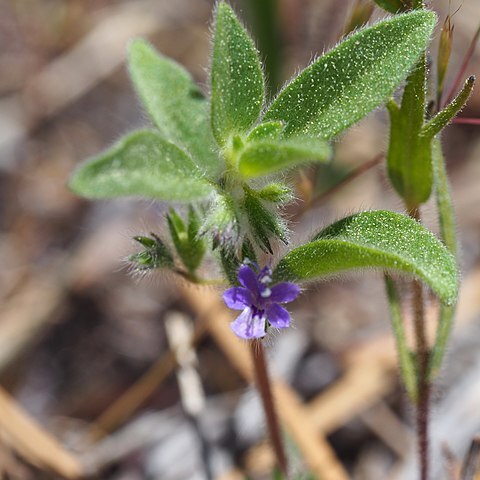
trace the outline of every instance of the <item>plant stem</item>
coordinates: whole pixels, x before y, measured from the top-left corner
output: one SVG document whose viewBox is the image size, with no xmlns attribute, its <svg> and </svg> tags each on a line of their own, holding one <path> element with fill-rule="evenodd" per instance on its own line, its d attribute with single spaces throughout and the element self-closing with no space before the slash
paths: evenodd
<svg viewBox="0 0 480 480">
<path fill-rule="evenodd" d="M 424 297 L 422 284 L 415 279 L 412 283 L 413 295 L 413 303 L 414 325 L 418 366 L 418 392 L 416 420 L 417 426 L 417 435 L 420 471 L 420 480 L 428 480 L 429 466 L 429 426 L 431 385 L 429 379 L 429 350 L 426 332 L 426 328 L 424 310 Z M 410 210 L 410 215 L 419 222 L 420 220 L 420 209 L 417 207 Z"/>
<path fill-rule="evenodd" d="M 429 454 L 429 439 L 428 435 L 430 402 L 430 395 L 431 387 L 428 376 L 429 353 L 425 330 L 424 313 L 423 289 L 421 283 L 415 280 L 413 284 L 414 321 L 418 364 L 418 390 L 417 413 L 417 425 L 418 447 L 420 462 L 420 480 L 428 480 Z"/>
<path fill-rule="evenodd" d="M 257 339 L 251 342 L 251 351 L 255 373 L 256 380 L 258 389 L 261 396 L 271 442 L 276 456 L 278 466 L 285 478 L 288 478 L 288 466 L 281 435 L 280 427 L 273 399 L 272 390 L 267 368 L 264 348 L 261 340 Z"/>
</svg>

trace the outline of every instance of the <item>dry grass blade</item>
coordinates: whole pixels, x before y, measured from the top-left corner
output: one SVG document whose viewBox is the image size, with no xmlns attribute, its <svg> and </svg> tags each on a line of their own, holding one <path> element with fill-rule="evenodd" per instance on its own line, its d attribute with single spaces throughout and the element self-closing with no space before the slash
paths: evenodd
<svg viewBox="0 0 480 480">
<path fill-rule="evenodd" d="M 4 390 L 0 388 L 0 431 L 3 437 L 10 447 L 30 462 L 67 479 L 75 479 L 83 476 L 83 469 L 81 464 L 74 456 L 62 447 L 62 445 L 23 411 L 9 394 Z"/>
<path fill-rule="evenodd" d="M 394 388 L 396 381 L 392 371 L 393 365 L 386 366 L 379 362 L 375 362 L 371 360 L 351 366 L 342 378 L 333 385 L 310 402 L 307 408 L 310 420 L 318 430 L 325 434 L 329 434 L 366 409 L 377 403 L 380 399 Z"/>
<path fill-rule="evenodd" d="M 110 406 L 106 409 L 98 419 L 90 426 L 88 435 L 91 440 L 97 441 L 120 426 L 125 421 L 152 395 L 165 379 L 174 369 L 177 365 L 175 354 L 170 350 L 161 356 L 148 370 L 144 375 L 125 392 Z M 205 332 L 204 324 L 200 319 L 197 323 L 196 329 L 192 341 L 193 346 L 204 336 Z"/>
</svg>

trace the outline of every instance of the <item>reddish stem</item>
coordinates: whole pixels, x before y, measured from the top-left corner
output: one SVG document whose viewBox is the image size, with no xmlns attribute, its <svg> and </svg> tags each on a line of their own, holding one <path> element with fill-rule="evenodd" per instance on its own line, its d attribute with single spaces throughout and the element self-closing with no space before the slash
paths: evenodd
<svg viewBox="0 0 480 480">
<path fill-rule="evenodd" d="M 268 373 L 263 345 L 261 340 L 257 339 L 251 342 L 251 350 L 257 386 L 262 399 L 264 409 L 269 433 L 271 441 L 276 457 L 278 466 L 285 478 L 288 478 L 288 464 L 284 449 L 279 423 L 273 398 L 271 384 Z"/>
<path fill-rule="evenodd" d="M 476 118 L 457 117 L 452 120 L 452 123 L 459 124 L 463 124 L 480 125 L 480 119 Z"/>
<path fill-rule="evenodd" d="M 414 325 L 416 344 L 416 351 L 418 363 L 418 387 L 417 416 L 416 420 L 417 426 L 417 435 L 420 470 L 420 480 L 428 480 L 429 468 L 429 426 L 430 408 L 431 386 L 428 375 L 429 355 L 430 357 L 426 331 L 423 288 L 421 283 L 414 279 L 412 283 L 413 295 L 413 303 Z M 420 209 L 417 207 L 410 210 L 410 216 L 420 222 Z"/>
</svg>

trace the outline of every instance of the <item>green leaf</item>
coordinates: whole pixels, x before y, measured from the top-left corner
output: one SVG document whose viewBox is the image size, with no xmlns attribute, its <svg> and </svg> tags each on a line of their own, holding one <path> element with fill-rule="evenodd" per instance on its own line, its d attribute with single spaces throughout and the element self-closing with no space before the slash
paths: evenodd
<svg viewBox="0 0 480 480">
<path fill-rule="evenodd" d="M 387 155 L 387 162 L 389 177 L 398 194 L 402 197 L 409 208 L 413 208 L 428 200 L 431 193 L 433 180 L 431 154 L 431 141 L 420 136 L 424 121 L 426 108 L 425 103 L 426 87 L 425 83 L 426 73 L 426 64 L 425 55 L 422 55 L 414 70 L 408 77 L 403 95 L 400 110 L 392 100 L 387 105 L 391 121 L 389 147 Z"/>
<path fill-rule="evenodd" d="M 275 173 L 298 165 L 309 161 L 324 162 L 328 161 L 330 157 L 330 149 L 327 142 L 319 138 L 302 138 L 294 137 L 279 142 L 271 141 L 260 141 L 247 145 L 240 155 L 238 167 L 240 173 L 245 177 L 256 177 Z"/>
<path fill-rule="evenodd" d="M 185 225 L 184 221 L 174 209 L 171 209 L 167 217 L 167 221 L 169 228 L 171 237 L 178 254 L 189 273 L 193 274 L 200 264 L 205 253 L 206 247 L 205 240 L 199 236 L 199 219 L 194 209 L 190 205 L 188 216 L 188 225 Z"/>
<path fill-rule="evenodd" d="M 428 122 L 423 128 L 421 134 L 428 138 L 432 138 L 439 133 L 442 129 L 446 127 L 459 111 L 463 108 L 471 94 L 475 83 L 475 77 L 471 76 L 466 81 L 463 87 L 454 100 Z"/>
<path fill-rule="evenodd" d="M 283 44 L 281 32 L 280 17 L 281 6 L 278 0 L 248 0 L 248 13 L 252 23 L 254 36 L 263 58 L 270 95 L 274 95 L 282 85 L 282 70 Z"/>
<path fill-rule="evenodd" d="M 436 15 L 432 12 L 422 10 L 396 16 L 354 34 L 312 64 L 297 76 L 279 95 L 266 112 L 263 121 L 279 120 L 286 123 L 285 136 L 301 133 L 307 135 L 319 135 L 327 139 L 335 136 L 362 118 L 386 100 L 405 77 L 426 47 L 436 21 Z"/>
<path fill-rule="evenodd" d="M 247 132 L 258 119 L 264 100 L 264 85 L 263 74 L 257 51 L 251 38 L 240 23 L 232 9 L 225 2 L 219 2 L 217 9 L 214 33 L 213 54 L 211 70 L 211 122 L 214 136 L 220 146 L 224 147 L 233 135 Z"/>
<path fill-rule="evenodd" d="M 125 196 L 140 196 L 165 200 L 187 202 L 208 197 L 212 193 L 213 188 L 209 181 L 205 179 L 190 157 L 176 146 L 150 131 L 137 131 L 125 137 L 107 151 L 87 161 L 79 167 L 70 180 L 69 186 L 75 193 L 90 198 L 109 198 Z"/>
<path fill-rule="evenodd" d="M 128 58 L 130 75 L 137 91 L 150 116 L 164 138 L 178 145 L 189 154 L 198 166 L 210 176 L 215 177 L 219 175 L 223 169 L 223 165 L 219 158 L 210 128 L 208 103 L 188 72 L 180 65 L 172 60 L 162 56 L 145 40 L 138 39 L 129 43 Z"/>
<path fill-rule="evenodd" d="M 391 13 L 395 13 L 403 11 L 406 9 L 406 5 L 405 5 L 407 2 L 403 0 L 374 0 L 376 4 L 385 10 Z"/>
<path fill-rule="evenodd" d="M 266 122 L 256 126 L 249 134 L 247 138 L 247 142 L 254 142 L 264 140 L 276 140 L 280 135 L 284 127 L 284 123 L 277 121 L 273 121 L 271 122 Z"/>
<path fill-rule="evenodd" d="M 387 275 L 385 275 L 385 281 L 391 319 L 392 328 L 396 344 L 401 376 L 409 397 L 414 403 L 417 397 L 417 379 L 414 359 L 410 350 L 407 344 L 403 322 L 399 297 L 394 281 Z"/>
<path fill-rule="evenodd" d="M 420 224 L 407 216 L 388 211 L 373 211 L 356 214 L 345 218 L 321 231 L 312 241 L 293 250 L 280 261 L 274 272 L 276 280 L 302 281 L 325 277 L 342 271 L 364 267 L 377 267 L 402 271 L 415 276 L 426 282 L 444 303 L 451 304 L 456 301 L 458 289 L 458 276 L 454 258 L 434 235 Z"/>
</svg>

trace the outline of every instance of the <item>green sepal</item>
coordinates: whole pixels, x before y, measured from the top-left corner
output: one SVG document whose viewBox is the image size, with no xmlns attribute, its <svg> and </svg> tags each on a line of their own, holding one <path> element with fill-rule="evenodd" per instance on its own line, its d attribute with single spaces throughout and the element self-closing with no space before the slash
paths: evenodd
<svg viewBox="0 0 480 480">
<path fill-rule="evenodd" d="M 151 232 L 150 237 L 144 236 L 137 236 L 133 237 L 134 240 L 144 247 L 144 249 L 129 256 L 128 260 L 134 264 L 136 270 L 143 271 L 161 268 L 172 268 L 174 265 L 173 255 L 167 245 L 155 234 Z"/>
<path fill-rule="evenodd" d="M 283 136 L 300 134 L 330 138 L 334 137 L 359 120 L 385 101 L 407 75 L 427 45 L 436 21 L 436 16 L 432 11 L 421 10 L 399 15 L 357 32 L 302 71 L 292 82 L 283 89 L 266 112 L 263 121 L 283 121 L 286 125 Z"/>
<path fill-rule="evenodd" d="M 86 161 L 73 173 L 68 186 L 76 193 L 88 198 L 109 198 L 125 196 L 139 196 L 164 200 L 186 202 L 203 199 L 211 194 L 213 187 L 188 155 L 175 145 L 167 141 L 152 131 L 145 130 L 135 132 L 125 137 L 112 147 L 98 156 Z"/>
<path fill-rule="evenodd" d="M 187 269 L 189 273 L 193 274 L 199 266 L 204 256 L 206 249 L 206 244 L 205 239 L 199 236 L 199 229 L 200 225 L 198 216 L 194 208 L 190 205 L 188 213 L 188 223 L 187 225 L 173 208 L 167 215 L 167 221 L 172 241 L 180 258 Z"/>
<path fill-rule="evenodd" d="M 249 230 L 251 237 L 252 243 L 259 246 L 263 250 L 269 253 L 273 253 L 270 239 L 277 238 L 286 244 L 287 242 L 287 234 L 285 226 L 279 215 L 275 211 L 268 209 L 258 197 L 254 191 L 245 186 L 244 190 L 245 194 L 244 199 L 244 209 L 250 226 Z"/>
<path fill-rule="evenodd" d="M 247 142 L 253 142 L 265 140 L 277 140 L 281 134 L 284 128 L 284 123 L 277 121 L 272 121 L 259 124 L 250 132 L 247 138 Z"/>
<path fill-rule="evenodd" d="M 142 39 L 136 39 L 130 43 L 128 50 L 128 62 L 130 75 L 137 92 L 152 120 L 164 138 L 179 146 L 189 154 L 202 171 L 213 178 L 217 177 L 225 167 L 219 157 L 211 131 L 209 117 L 209 105 L 199 88 L 194 82 L 189 73 L 180 65 L 174 61 L 161 55 L 146 41 Z"/>
<path fill-rule="evenodd" d="M 431 139 L 447 126 L 451 121 L 464 106 L 472 93 L 475 82 L 475 77 L 471 75 L 465 82 L 464 86 L 452 102 L 431 119 L 428 123 L 424 125 L 421 131 L 421 135 Z"/>
<path fill-rule="evenodd" d="M 346 270 L 362 268 L 377 268 L 397 270 L 417 277 L 425 282 L 445 304 L 451 305 L 456 301 L 458 290 L 458 274 L 455 260 L 440 241 L 429 231 L 416 221 L 406 216 L 393 212 L 381 210 L 356 214 L 345 218 L 322 230 L 312 241 L 289 252 L 279 263 L 274 272 L 275 281 L 293 281 L 297 282 L 330 276 Z"/>
<path fill-rule="evenodd" d="M 279 183 L 270 183 L 256 192 L 257 196 L 261 199 L 272 203 L 281 205 L 290 202 L 294 197 L 292 189 L 286 185 Z"/>
<path fill-rule="evenodd" d="M 222 147 L 228 146 L 228 141 L 233 135 L 247 132 L 256 123 L 262 108 L 265 96 L 263 73 L 258 53 L 252 40 L 239 21 L 231 7 L 221 1 L 217 7 L 215 22 L 211 71 L 211 123 L 213 134 L 218 144 Z"/>
<path fill-rule="evenodd" d="M 407 393 L 410 399 L 415 402 L 417 398 L 417 383 L 416 367 L 414 358 L 406 340 L 405 330 L 402 317 L 400 301 L 398 293 L 393 279 L 385 274 L 385 282 L 392 327 L 397 350 L 398 360 L 401 376 Z"/>
<path fill-rule="evenodd" d="M 227 193 L 219 193 L 217 192 L 208 210 L 205 220 L 200 229 L 199 235 L 204 235 L 209 234 L 212 239 L 212 248 L 215 249 L 220 246 L 235 246 L 240 235 L 238 217 L 233 198 Z"/>
<path fill-rule="evenodd" d="M 311 161 L 320 162 L 326 162 L 330 159 L 331 151 L 327 142 L 320 138 L 304 137 L 306 138 L 292 137 L 278 142 L 272 141 L 258 141 L 247 145 L 240 155 L 238 165 L 238 169 L 241 175 L 247 178 L 257 177 L 275 173 L 287 169 L 292 168 L 300 164 Z"/>
</svg>

